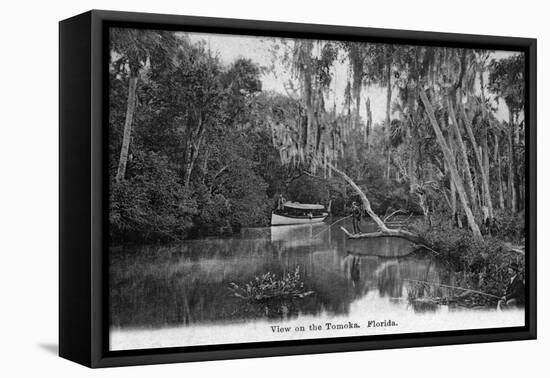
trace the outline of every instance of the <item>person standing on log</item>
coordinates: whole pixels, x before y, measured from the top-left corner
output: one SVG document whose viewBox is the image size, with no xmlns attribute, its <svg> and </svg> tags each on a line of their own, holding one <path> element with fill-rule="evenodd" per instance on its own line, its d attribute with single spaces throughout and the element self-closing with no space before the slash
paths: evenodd
<svg viewBox="0 0 550 378">
<path fill-rule="evenodd" d="M 361 221 L 361 214 L 362 212 L 360 208 L 357 204 L 356 202 L 352 202 L 352 208 L 351 206 L 352 216 L 353 232 L 356 234 L 361 232 L 360 226 L 359 225 Z"/>
<path fill-rule="evenodd" d="M 284 205 L 286 202 L 286 200 L 282 194 L 280 194 L 278 200 L 277 208 L 278 210 L 282 210 L 284 209 Z"/>
</svg>

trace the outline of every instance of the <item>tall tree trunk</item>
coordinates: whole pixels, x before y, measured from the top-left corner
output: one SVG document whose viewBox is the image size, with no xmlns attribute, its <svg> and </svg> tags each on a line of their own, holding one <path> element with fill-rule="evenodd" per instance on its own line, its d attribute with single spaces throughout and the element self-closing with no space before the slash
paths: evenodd
<svg viewBox="0 0 550 378">
<path fill-rule="evenodd" d="M 481 152 L 484 170 L 486 176 L 487 182 L 486 186 L 488 191 L 487 196 L 487 204 L 486 204 L 489 208 L 490 213 L 490 217 L 493 217 L 493 205 L 491 193 L 491 180 L 490 165 L 489 154 L 488 137 L 486 128 L 482 133 L 481 147 L 482 151 Z"/>
<path fill-rule="evenodd" d="M 491 181 L 490 166 L 489 152 L 488 137 L 488 132 L 486 128 L 485 127 L 482 133 L 482 146 L 481 144 L 482 150 L 482 156 L 484 171 L 487 178 L 487 186 L 489 190 L 489 196 L 490 194 Z"/>
<path fill-rule="evenodd" d="M 483 238 L 470 208 L 468 198 L 464 189 L 463 183 L 453 159 L 455 159 L 448 147 L 442 132 L 437 121 L 431 104 L 422 88 L 420 90 L 420 96 L 433 129 L 436 135 L 437 139 L 449 168 L 452 180 L 454 182 L 461 204 L 466 215 L 469 226 L 472 231 L 474 238 L 479 240 Z"/>
<path fill-rule="evenodd" d="M 481 142 L 482 152 L 482 162 L 480 170 L 482 166 L 484 176 L 483 181 L 485 199 L 488 209 L 490 219 L 494 218 L 490 186 L 490 180 L 491 178 L 490 171 L 488 137 L 487 127 L 490 125 L 490 121 L 487 116 L 485 95 L 484 72 L 484 66 L 482 66 L 479 72 L 481 95 L 481 102 L 482 116 L 485 123 L 482 129 L 482 138 Z M 469 131 L 469 135 L 473 136 L 473 132 L 471 130 L 471 123 L 466 117 L 464 109 L 462 109 L 463 117 L 468 124 Z M 474 139 L 471 137 L 473 143 Z"/>
<path fill-rule="evenodd" d="M 464 144 L 459 127 L 455 113 L 453 107 L 453 101 L 448 97 L 448 103 L 449 115 L 451 119 L 452 128 L 455 134 L 455 139 L 459 148 L 459 155 L 461 159 L 464 170 L 464 173 L 466 184 L 467 193 L 470 200 L 470 204 L 473 210 L 477 208 L 476 193 L 471 173 L 470 166 L 465 145 Z"/>
<path fill-rule="evenodd" d="M 303 125 L 304 129 L 301 150 L 302 148 L 305 154 L 308 158 L 315 145 L 314 124 L 314 101 L 313 76 L 312 53 L 314 42 L 310 40 L 296 41 L 296 48 L 297 60 L 295 63 L 295 69 L 298 71 L 301 88 L 300 92 L 302 98 L 302 102 L 305 107 L 305 115 Z"/>
<path fill-rule="evenodd" d="M 514 183 L 515 164 L 513 136 L 514 132 L 514 125 L 513 114 L 509 105 L 509 125 L 507 134 L 508 140 L 508 152 L 509 156 L 508 165 L 508 193 L 510 208 L 513 214 L 516 212 L 516 195 Z"/>
<path fill-rule="evenodd" d="M 462 220 L 459 215 L 457 207 L 457 195 L 456 186 L 450 177 L 451 195 L 451 208 L 453 219 L 454 225 L 460 228 L 464 227 L 462 226 Z"/>
<path fill-rule="evenodd" d="M 314 114 L 312 98 L 312 92 L 311 75 L 309 74 L 305 74 L 304 83 L 304 100 L 306 108 L 307 119 L 306 128 L 306 152 L 310 152 L 314 144 L 314 135 L 313 131 L 314 125 Z"/>
<path fill-rule="evenodd" d="M 365 104 L 366 110 L 366 120 L 364 138 L 364 143 L 368 152 L 369 149 L 369 145 L 370 141 L 369 138 L 372 126 L 372 114 L 370 106 L 370 98 L 367 98 L 366 105 Z"/>
<path fill-rule="evenodd" d="M 133 120 L 137 101 L 136 95 L 138 79 L 138 76 L 131 73 L 129 79 L 128 94 L 126 112 L 123 134 L 122 145 L 120 153 L 119 162 L 116 177 L 116 182 L 119 182 L 125 179 L 131 136 L 133 124 Z"/>
<path fill-rule="evenodd" d="M 391 70 L 391 63 L 392 65 L 391 53 L 388 46 L 387 48 L 386 65 L 386 78 L 387 82 L 386 95 L 386 116 L 385 120 L 386 130 L 385 128 L 386 134 L 386 170 L 385 177 L 389 181 L 390 176 L 390 166 L 391 158 L 390 154 L 391 138 L 391 101 L 392 93 Z"/>
<path fill-rule="evenodd" d="M 204 154 L 204 158 L 202 168 L 202 180 L 203 184 L 205 183 L 207 175 L 208 169 L 208 163 L 210 151 L 210 149 L 208 146 Z"/>
<path fill-rule="evenodd" d="M 482 116 L 486 123 L 487 127 L 484 126 L 482 130 L 482 141 L 481 143 L 483 151 L 483 160 L 484 164 L 485 172 L 489 180 L 490 185 L 490 164 L 489 159 L 488 136 L 488 129 L 491 125 L 491 121 L 488 119 L 487 114 L 485 94 L 484 73 L 484 67 L 479 72 L 480 83 L 481 95 L 482 107 L 481 105 L 482 112 Z"/>
<path fill-rule="evenodd" d="M 408 167 L 408 173 L 410 180 L 410 186 L 409 190 L 411 194 L 418 185 L 418 182 L 416 174 L 416 164 L 414 159 L 413 150 L 414 146 L 413 145 L 409 152 Z"/>
<path fill-rule="evenodd" d="M 354 127 L 354 128 L 358 128 L 360 124 L 360 103 L 361 97 L 360 99 L 361 88 L 359 84 L 359 90 L 358 88 L 355 92 L 355 102 L 356 100 L 355 108 Z"/>
<path fill-rule="evenodd" d="M 458 217 L 456 195 L 456 187 L 451 177 L 449 166 L 449 164 L 444 161 L 445 174 L 448 178 L 449 176 L 450 192 L 451 216 L 455 226 L 462 228 L 462 224 L 460 218 Z M 454 144 L 453 140 L 452 133 L 448 133 L 448 141 L 447 141 L 451 155 L 451 156 L 455 156 L 454 148 Z"/>
<path fill-rule="evenodd" d="M 324 99 L 322 89 L 323 88 L 319 87 L 317 93 L 315 104 L 315 108 L 316 110 L 314 114 L 315 116 L 316 133 L 315 144 L 315 151 L 316 153 L 320 151 L 321 144 L 323 133 L 325 129 L 324 124 L 319 118 L 322 111 L 324 111 L 325 107 Z"/>
<path fill-rule="evenodd" d="M 524 203 L 522 195 L 521 185 L 521 181 L 520 172 L 522 168 L 520 164 L 516 160 L 515 152 L 516 148 L 520 147 L 520 132 L 521 124 L 519 121 L 519 112 L 515 112 L 515 119 L 514 126 L 515 130 L 514 135 L 515 135 L 513 147 L 512 151 L 514 155 L 514 175 L 515 197 L 516 207 L 515 205 L 516 212 L 521 211 L 523 207 L 522 204 Z"/>
<path fill-rule="evenodd" d="M 488 162 L 486 166 L 483 162 L 482 155 L 477 145 L 473 132 L 471 122 L 465 112 L 463 107 L 461 112 L 464 124 L 464 125 L 473 148 L 475 157 L 477 162 L 480 174 L 482 183 L 482 192 L 485 198 L 484 199 L 485 203 L 488 208 L 488 215 L 491 220 L 493 217 L 493 208 L 490 191 L 489 181 L 489 177 Z M 486 139 L 485 142 L 486 145 Z"/>
<path fill-rule="evenodd" d="M 198 157 L 200 152 L 200 146 L 201 148 L 204 133 L 201 133 L 199 139 L 192 149 L 191 160 L 188 164 L 185 176 L 185 187 L 188 188 L 190 183 L 191 176 Z"/>
<path fill-rule="evenodd" d="M 418 182 L 416 168 L 416 162 L 415 157 L 416 153 L 415 143 L 413 143 L 413 139 L 411 135 L 410 128 L 410 124 L 407 128 L 407 139 L 408 143 L 407 147 L 409 156 L 408 157 L 408 166 L 407 171 L 408 169 L 409 183 L 410 181 L 409 188 L 409 192 L 412 193 L 418 185 Z"/>
<path fill-rule="evenodd" d="M 455 225 L 462 229 L 462 223 L 460 217 L 458 216 L 456 194 L 456 187 L 451 177 L 449 166 L 444 160 L 443 162 L 445 174 L 449 179 L 450 187 L 450 192 L 451 196 L 450 197 L 451 217 Z M 452 156 L 455 156 L 455 151 L 453 133 L 447 133 L 447 143 Z"/>
<path fill-rule="evenodd" d="M 353 128 L 358 128 L 360 121 L 360 109 L 361 97 L 363 74 L 364 69 L 363 66 L 363 58 L 362 47 L 358 44 L 350 44 L 348 55 L 349 59 L 353 77 L 352 88 L 353 97 L 355 100 L 355 104 L 353 124 Z"/>
<path fill-rule="evenodd" d="M 499 145 L 499 141 L 498 136 L 496 133 L 494 136 L 494 140 L 495 148 L 494 159 L 497 165 L 497 180 L 499 192 L 499 207 L 502 209 L 506 208 L 505 207 L 504 196 L 504 186 L 502 180 L 502 174 L 500 154 Z"/>
<path fill-rule="evenodd" d="M 199 118 L 195 136 L 191 131 L 190 136 L 188 142 L 187 151 L 190 151 L 186 154 L 184 184 L 187 189 L 190 183 L 191 176 L 196 162 L 199 155 L 206 128 L 204 127 L 204 123 L 202 114 L 200 114 Z"/>
</svg>

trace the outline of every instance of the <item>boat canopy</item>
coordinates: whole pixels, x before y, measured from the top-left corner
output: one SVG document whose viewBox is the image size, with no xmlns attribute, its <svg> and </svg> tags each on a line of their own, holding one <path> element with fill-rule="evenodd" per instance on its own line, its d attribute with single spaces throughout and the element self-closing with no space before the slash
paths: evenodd
<svg viewBox="0 0 550 378">
<path fill-rule="evenodd" d="M 325 206 L 318 204 L 304 204 L 296 202 L 291 202 L 289 201 L 284 203 L 284 207 L 303 210 L 323 210 Z"/>
</svg>

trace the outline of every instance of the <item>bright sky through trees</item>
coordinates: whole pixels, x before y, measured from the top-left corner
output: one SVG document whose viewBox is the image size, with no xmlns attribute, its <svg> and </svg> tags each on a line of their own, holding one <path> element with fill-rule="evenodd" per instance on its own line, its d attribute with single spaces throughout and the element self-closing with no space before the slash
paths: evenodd
<svg viewBox="0 0 550 378">
<path fill-rule="evenodd" d="M 213 34 L 202 33 L 184 33 L 194 42 L 203 41 L 209 49 L 218 56 L 225 65 L 229 65 L 238 58 L 248 58 L 266 69 L 261 76 L 262 85 L 264 90 L 271 90 L 285 95 L 285 85 L 290 79 L 297 88 L 297 82 L 292 76 L 289 69 L 280 63 L 280 58 L 274 65 L 273 54 L 281 54 L 276 50 L 276 46 L 281 39 L 262 37 Z M 332 107 L 335 102 L 337 110 L 342 110 L 344 102 L 344 93 L 348 78 L 348 62 L 336 61 L 332 69 L 333 81 L 331 85 L 331 93 L 333 97 L 325 104 Z M 386 102 L 386 89 L 376 84 L 365 86 L 362 95 L 362 105 L 366 97 L 370 98 L 373 121 L 375 126 L 384 121 Z M 499 106 L 496 115 L 498 120 L 508 120 L 508 109 L 503 101 L 497 104 L 495 100 L 495 106 Z M 497 51 L 492 54 L 492 58 L 499 60 L 517 54 L 513 52 Z M 392 102 L 396 99 L 397 93 L 395 90 L 392 95 Z M 479 92 L 479 80 L 476 80 L 476 87 Z M 494 97 L 491 93 L 487 92 L 488 97 Z M 361 115 L 364 116 L 364 107 L 361 111 Z M 486 76 L 485 83 L 489 82 Z M 340 56 L 343 60 L 347 58 Z"/>
</svg>

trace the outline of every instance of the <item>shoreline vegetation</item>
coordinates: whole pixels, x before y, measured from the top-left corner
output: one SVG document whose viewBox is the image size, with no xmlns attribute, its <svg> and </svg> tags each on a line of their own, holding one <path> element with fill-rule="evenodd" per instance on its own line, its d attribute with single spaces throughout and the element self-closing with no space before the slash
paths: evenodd
<svg viewBox="0 0 550 378">
<path fill-rule="evenodd" d="M 524 55 L 517 52 L 498 56 L 492 51 L 434 47 L 268 38 L 262 42 L 272 58 L 270 67 L 242 57 L 228 61 L 206 43 L 184 33 L 112 28 L 111 35 L 109 138 L 109 227 L 111 244 L 171 242 L 216 235 L 231 235 L 246 227 L 267 226 L 279 195 L 296 202 L 324 204 L 336 216 L 348 216 L 352 202 L 361 203 L 364 215 L 378 225 L 377 233 L 347 235 L 351 238 L 402 237 L 430 251 L 461 273 L 460 286 L 499 296 L 504 291 L 506 266 L 516 261 L 523 273 L 525 234 L 525 190 Z M 264 88 L 264 78 L 277 70 L 289 73 L 284 92 Z M 444 301 L 458 301 L 493 305 L 494 297 L 452 292 Z M 385 117 L 378 121 L 373 117 L 374 97 L 382 92 L 385 99 Z M 390 219 L 397 213 L 417 216 L 394 229 Z M 426 298 L 434 294 L 419 284 L 413 291 Z M 348 76 L 336 78 L 339 67 L 346 70 Z"/>
</svg>

